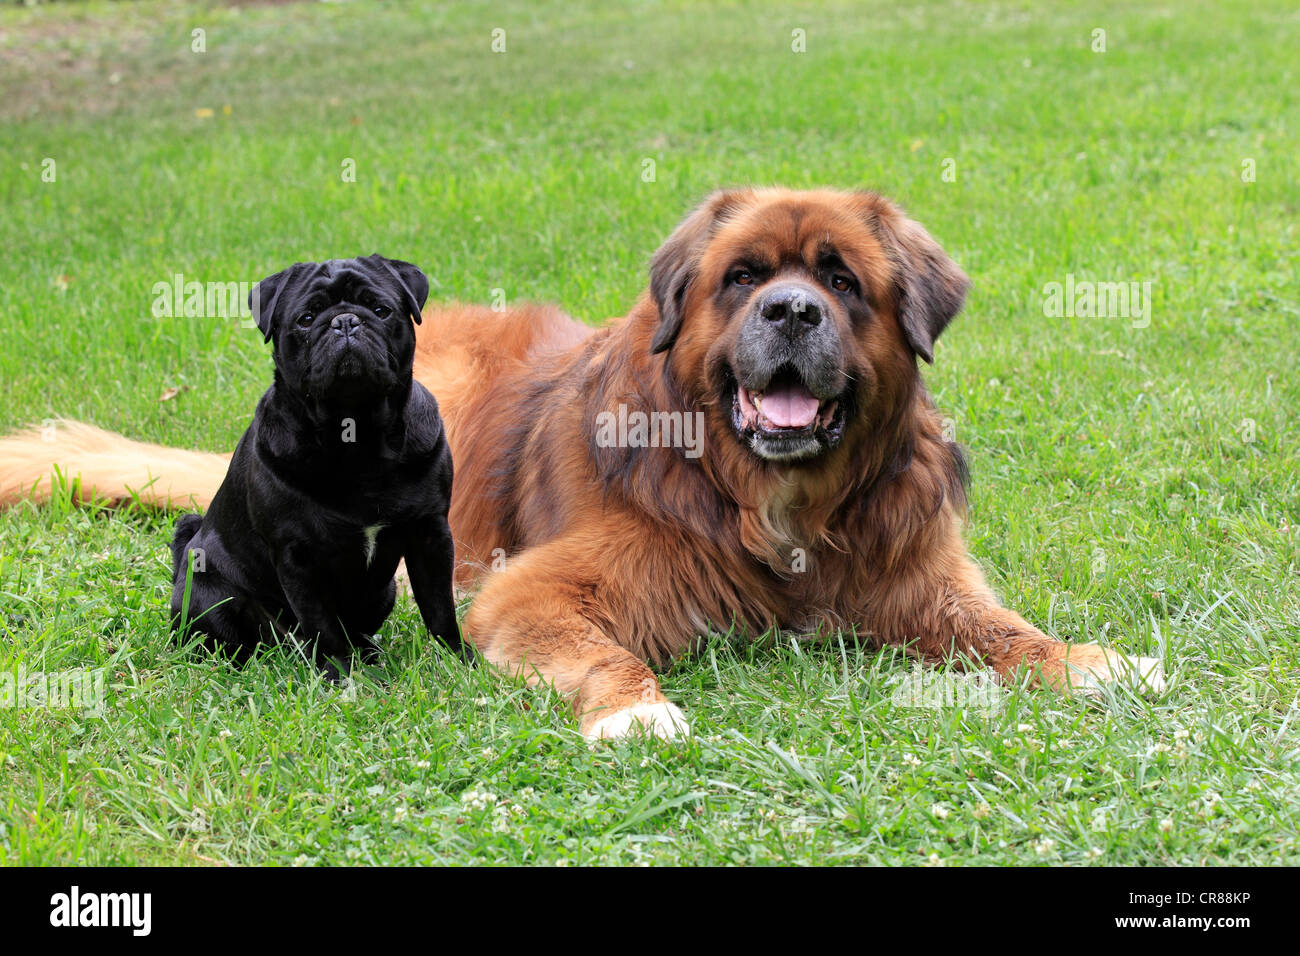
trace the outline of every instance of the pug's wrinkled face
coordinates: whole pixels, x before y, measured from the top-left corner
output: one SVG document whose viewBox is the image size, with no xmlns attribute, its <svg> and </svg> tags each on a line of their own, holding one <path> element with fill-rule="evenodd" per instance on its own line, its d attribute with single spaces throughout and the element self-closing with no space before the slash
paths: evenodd
<svg viewBox="0 0 1300 956">
<path fill-rule="evenodd" d="M 279 379 L 285 386 L 315 405 L 334 406 L 375 400 L 410 387 L 415 340 L 413 322 L 417 324 L 428 292 L 428 278 L 413 264 L 374 255 L 361 258 L 297 264 L 260 282 L 250 297 L 250 305 L 265 338 L 274 342 L 274 357 Z"/>
</svg>

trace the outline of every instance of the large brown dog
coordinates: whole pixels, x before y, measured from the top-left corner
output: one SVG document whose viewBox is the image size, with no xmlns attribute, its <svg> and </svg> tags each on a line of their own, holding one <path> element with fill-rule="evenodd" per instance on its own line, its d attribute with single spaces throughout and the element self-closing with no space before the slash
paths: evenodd
<svg viewBox="0 0 1300 956">
<path fill-rule="evenodd" d="M 502 314 L 478 307 L 432 310 L 420 328 L 415 374 L 440 400 L 456 467 L 451 518 L 461 586 L 483 583 L 465 623 L 472 641 L 493 665 L 572 695 L 586 736 L 619 736 L 642 727 L 666 737 L 687 729 L 681 711 L 665 699 L 647 662 L 664 663 L 710 630 L 843 632 L 935 661 L 957 656 L 1010 676 L 1023 667 L 1060 692 L 1130 677 L 1157 691 L 1163 684 L 1159 661 L 1053 640 L 998 603 L 968 556 L 961 537 L 964 467 L 959 449 L 947 441 L 916 367 L 962 304 L 969 280 L 930 236 L 889 201 L 871 193 L 741 190 L 716 193 L 686 219 L 654 256 L 649 291 L 625 318 L 594 331 L 549 308 L 533 307 Z M 0 503 L 28 493 L 54 462 L 100 496 L 122 497 L 152 481 L 144 501 L 206 503 L 224 475 L 226 458 L 135 443 L 69 422 L 54 429 L 52 445 L 32 433 L 0 441 Z"/>
</svg>

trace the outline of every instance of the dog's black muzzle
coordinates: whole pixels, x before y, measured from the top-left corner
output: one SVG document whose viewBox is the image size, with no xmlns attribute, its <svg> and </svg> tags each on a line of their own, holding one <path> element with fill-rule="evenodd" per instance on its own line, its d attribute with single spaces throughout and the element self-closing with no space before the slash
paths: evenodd
<svg viewBox="0 0 1300 956">
<path fill-rule="evenodd" d="M 777 373 L 786 370 L 797 376 L 813 395 L 821 399 L 829 399 L 839 394 L 845 387 L 840 340 L 830 313 L 830 305 L 822 293 L 812 286 L 801 282 L 781 282 L 765 289 L 756 297 L 741 329 L 733 364 L 733 373 L 740 384 L 751 389 L 762 390 Z"/>
</svg>

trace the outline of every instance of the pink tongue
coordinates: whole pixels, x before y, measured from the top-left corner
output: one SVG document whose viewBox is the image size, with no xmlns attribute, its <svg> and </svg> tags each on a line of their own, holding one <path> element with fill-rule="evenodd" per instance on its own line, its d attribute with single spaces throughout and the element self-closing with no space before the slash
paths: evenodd
<svg viewBox="0 0 1300 956">
<path fill-rule="evenodd" d="M 785 428 L 805 428 L 815 420 L 819 407 L 819 401 L 801 385 L 791 384 L 770 388 L 762 394 L 761 407 L 762 415 L 775 426 Z"/>
</svg>

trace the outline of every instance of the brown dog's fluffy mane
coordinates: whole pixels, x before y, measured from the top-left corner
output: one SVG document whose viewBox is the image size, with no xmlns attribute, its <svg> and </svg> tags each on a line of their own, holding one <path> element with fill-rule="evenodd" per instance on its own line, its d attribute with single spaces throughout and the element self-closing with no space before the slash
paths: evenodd
<svg viewBox="0 0 1300 956">
<path fill-rule="evenodd" d="M 746 212 L 759 209 L 765 218 L 788 195 L 781 191 L 747 190 L 721 192 L 702 205 L 660 250 L 652 270 L 651 290 L 625 320 L 588 345 L 583 392 L 590 396 L 584 426 L 594 437 L 596 413 L 623 405 L 642 411 L 706 412 L 710 453 L 699 459 L 688 459 L 680 449 L 597 446 L 593 437 L 589 452 L 606 493 L 639 510 L 648 520 L 676 525 L 689 534 L 722 527 L 728 514 L 740 509 L 740 542 L 745 551 L 780 573 L 785 570 L 791 548 L 820 546 L 841 552 L 865 546 L 892 565 L 924 525 L 947 506 L 964 515 L 967 471 L 961 447 L 943 439 L 938 417 L 910 353 L 892 371 L 894 380 L 857 413 L 866 429 L 828 456 L 792 468 L 757 459 L 734 438 L 717 394 L 702 394 L 682 380 L 697 374 L 699 355 L 675 363 L 673 349 L 681 347 L 681 332 L 675 333 L 673 347 L 652 355 L 652 340 L 664 321 L 664 308 L 704 308 L 689 282 L 698 276 L 704 257 L 724 255 L 708 247 L 724 224 L 744 222 Z M 855 257 L 888 274 L 872 273 L 882 316 L 897 314 L 906 291 L 882 242 L 879 248 L 858 249 Z M 863 207 L 850 225 L 877 233 L 902 216 L 893 205 L 869 193 L 857 196 Z M 820 213 L 843 219 L 843 196 L 834 193 L 834 206 L 805 194 L 798 197 L 803 217 Z M 909 493 L 926 499 L 900 511 L 910 519 L 901 526 L 889 490 L 908 474 Z M 687 282 L 682 290 L 672 288 L 673 273 Z"/>
<path fill-rule="evenodd" d="M 794 470 L 756 459 L 732 437 L 724 420 L 729 410 L 700 409 L 687 400 L 671 366 L 664 358 L 651 356 L 643 341 L 630 348 L 619 339 L 638 333 L 637 314 L 653 307 L 647 302 L 640 304 L 625 325 L 611 332 L 608 343 L 592 343 L 583 391 L 594 397 L 587 408 L 586 433 L 595 436 L 595 415 L 623 404 L 634 410 L 705 411 L 711 452 L 698 459 L 687 458 L 682 449 L 638 447 L 598 447 L 593 436 L 588 449 L 605 493 L 642 513 L 647 520 L 673 525 L 689 533 L 721 527 L 732 510 L 741 510 L 741 542 L 748 553 L 774 568 L 782 569 L 790 548 L 819 544 L 841 552 L 877 539 L 892 562 L 920 527 L 899 527 L 888 492 L 905 474 L 911 478 L 911 492 L 927 497 L 926 507 L 904 509 L 908 517 L 920 513 L 933 520 L 946 505 L 965 515 L 968 472 L 961 446 L 943 439 L 938 415 L 917 373 L 897 401 L 879 409 L 881 416 L 868 440 L 857 441 L 829 461 L 820 460 Z"/>
</svg>

